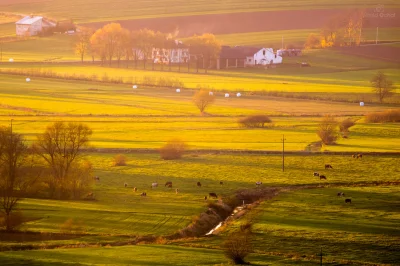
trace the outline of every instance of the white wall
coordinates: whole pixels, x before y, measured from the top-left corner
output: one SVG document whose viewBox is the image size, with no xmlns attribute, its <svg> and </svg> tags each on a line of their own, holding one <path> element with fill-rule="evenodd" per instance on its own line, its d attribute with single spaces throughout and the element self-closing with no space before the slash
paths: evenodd
<svg viewBox="0 0 400 266">
<path fill-rule="evenodd" d="M 17 24 L 16 27 L 16 34 L 19 36 L 32 36 L 37 35 L 41 30 L 42 32 L 42 21 L 41 19 L 31 24 Z"/>
</svg>

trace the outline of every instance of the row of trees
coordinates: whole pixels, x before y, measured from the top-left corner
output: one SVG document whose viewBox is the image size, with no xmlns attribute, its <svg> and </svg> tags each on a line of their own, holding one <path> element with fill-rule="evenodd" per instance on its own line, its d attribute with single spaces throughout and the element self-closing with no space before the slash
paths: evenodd
<svg viewBox="0 0 400 266">
<path fill-rule="evenodd" d="M 8 231 L 13 229 L 12 214 L 17 204 L 21 198 L 31 196 L 43 196 L 55 199 L 79 199 L 87 192 L 93 179 L 91 177 L 92 168 L 89 162 L 82 160 L 81 155 L 82 148 L 88 145 L 89 139 L 92 132 L 86 125 L 78 123 L 72 123 L 56 122 L 46 128 L 45 132 L 39 135 L 33 145 L 28 146 L 22 135 L 12 132 L 12 127 L 7 128 L 3 127 L 0 130 L 0 210 L 3 215 L 4 225 Z"/>
<path fill-rule="evenodd" d="M 341 12 L 341 13 L 330 18 L 322 29 L 319 35 L 312 33 L 308 36 L 307 40 L 304 46 L 310 49 L 317 48 L 360 45 L 362 38 L 362 30 L 365 23 L 365 10 L 358 9 L 346 12 Z"/>
<path fill-rule="evenodd" d="M 82 28 L 75 46 L 75 51 L 80 56 L 82 63 L 85 55 L 90 55 L 92 59 L 99 58 L 103 65 L 106 61 L 110 67 L 114 58 L 116 59 L 119 68 L 121 59 L 127 60 L 127 66 L 132 58 L 135 60 L 136 67 L 138 59 L 142 57 L 145 69 L 147 59 L 153 59 L 153 49 L 164 51 L 168 54 L 167 58 L 171 59 L 173 49 L 177 49 L 178 45 L 175 41 L 176 33 L 165 33 L 157 32 L 147 29 L 143 29 L 136 31 L 130 31 L 121 27 L 119 23 L 111 23 L 95 31 L 86 28 Z M 210 34 L 204 34 L 200 36 L 194 36 L 187 39 L 185 44 L 189 49 L 190 54 L 203 59 L 203 65 L 218 57 L 221 47 L 221 42 L 216 39 L 214 35 Z M 189 60 L 189 54 L 186 59 Z"/>
</svg>

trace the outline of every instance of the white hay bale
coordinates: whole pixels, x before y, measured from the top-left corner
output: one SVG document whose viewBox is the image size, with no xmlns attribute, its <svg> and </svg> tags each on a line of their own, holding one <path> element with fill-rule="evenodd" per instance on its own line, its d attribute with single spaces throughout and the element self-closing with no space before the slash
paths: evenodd
<svg viewBox="0 0 400 266">
<path fill-rule="evenodd" d="M 237 97 L 241 97 L 241 93 L 237 93 L 236 95 Z"/>
<path fill-rule="evenodd" d="M 139 87 L 137 85 L 133 85 L 132 87 L 133 89 L 137 89 Z"/>
<path fill-rule="evenodd" d="M 364 106 L 364 102 L 360 102 L 360 106 Z"/>
<path fill-rule="evenodd" d="M 229 93 L 225 93 L 225 98 L 229 98 L 230 94 L 229 96 Z"/>
<path fill-rule="evenodd" d="M 175 92 L 180 93 L 181 90 L 179 88 L 175 90 L 177 91 Z"/>
<path fill-rule="evenodd" d="M 30 78 L 26 78 L 26 82 L 30 82 L 32 80 Z"/>
<path fill-rule="evenodd" d="M 15 59 L 11 58 L 10 57 L 9 62 L 14 62 L 14 60 Z"/>
<path fill-rule="evenodd" d="M 209 94 L 211 96 L 213 96 L 213 92 L 210 91 Z"/>
</svg>

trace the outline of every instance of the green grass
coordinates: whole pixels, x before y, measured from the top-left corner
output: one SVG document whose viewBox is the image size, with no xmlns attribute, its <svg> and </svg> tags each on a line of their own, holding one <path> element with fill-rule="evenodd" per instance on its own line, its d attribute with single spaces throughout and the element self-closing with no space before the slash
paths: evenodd
<svg viewBox="0 0 400 266">
<path fill-rule="evenodd" d="M 16 32 L 15 23 L 11 22 L 12 23 L 0 23 L 0 37 L 4 37 L 15 36 L 16 34 Z M 5 47 L 2 48 L 5 49 Z"/>
<path fill-rule="evenodd" d="M 105 0 L 88 0 L 84 2 L 77 0 L 71 0 L 67 6 L 65 4 L 63 0 L 55 0 L 50 3 L 42 1 L 32 1 L 29 3 L 19 3 L 2 6 L 3 11 L 13 12 L 42 14 L 43 15 L 55 18 L 73 19 L 77 22 L 102 21 L 108 21 L 120 19 L 127 19 L 149 17 L 176 16 L 206 14 L 259 11 L 268 10 L 312 9 L 348 8 L 361 7 L 372 7 L 376 6 L 376 1 L 369 0 L 367 1 L 356 0 L 346 1 L 342 0 L 334 2 L 326 0 L 316 2 L 314 1 L 296 1 L 292 0 L 280 1 L 275 0 L 266 2 L 262 0 L 251 1 L 250 3 L 237 0 L 226 2 L 218 2 L 206 0 L 198 0 L 183 4 L 180 3 L 175 0 L 163 0 L 156 3 L 142 0 L 133 2 L 125 0 L 111 3 Z M 389 0 L 379 2 L 387 7 L 399 7 L 397 2 Z"/>
<path fill-rule="evenodd" d="M 284 256 L 288 258 L 319 261 L 318 254 L 321 248 L 324 255 L 324 264 L 345 265 L 349 264 L 362 265 L 396 265 L 400 258 L 398 251 L 399 249 L 400 232 L 399 228 L 400 216 L 399 209 L 395 207 L 400 203 L 398 194 L 400 190 L 398 186 L 388 187 L 346 187 L 315 189 L 307 189 L 283 193 L 271 200 L 265 201 L 255 208 L 251 210 L 247 217 L 252 217 L 254 237 L 253 243 L 255 251 L 260 254 Z M 226 231 L 212 240 L 194 240 L 181 245 L 215 248 L 219 247 L 223 237 L 229 232 L 238 230 L 239 225 L 247 219 L 246 216 L 226 226 Z M 344 192 L 346 196 L 341 198 L 335 195 L 340 191 Z M 345 204 L 344 198 L 352 198 L 352 204 Z"/>
</svg>

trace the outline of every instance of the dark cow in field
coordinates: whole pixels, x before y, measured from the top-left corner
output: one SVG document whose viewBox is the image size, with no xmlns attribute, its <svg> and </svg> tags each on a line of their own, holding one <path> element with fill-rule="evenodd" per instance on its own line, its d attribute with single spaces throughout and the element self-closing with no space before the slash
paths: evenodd
<svg viewBox="0 0 400 266">
<path fill-rule="evenodd" d="M 351 204 L 352 203 L 351 199 L 345 199 L 345 203 L 350 203 Z"/>
<path fill-rule="evenodd" d="M 98 176 L 94 176 L 94 180 L 99 181 L 100 181 L 100 178 Z"/>
<path fill-rule="evenodd" d="M 357 156 L 353 154 L 352 157 L 352 158 L 356 158 Z"/>
<path fill-rule="evenodd" d="M 357 160 L 359 157 L 361 159 L 363 155 L 362 154 L 358 154 L 357 156 Z"/>
<path fill-rule="evenodd" d="M 256 186 L 261 186 L 262 184 L 261 180 L 260 182 L 259 180 L 257 183 L 256 181 Z"/>
<path fill-rule="evenodd" d="M 333 169 L 333 167 L 329 164 L 325 164 L 325 169 Z"/>
<path fill-rule="evenodd" d="M 140 196 L 142 196 L 146 197 L 147 195 L 147 193 L 146 192 L 142 192 Z"/>
<path fill-rule="evenodd" d="M 212 198 L 210 197 L 214 198 L 218 198 L 217 194 L 215 193 L 209 193 L 209 197 Z"/>
<path fill-rule="evenodd" d="M 314 172 L 313 174 L 314 178 L 316 175 L 318 178 L 319 174 L 318 172 Z"/>
<path fill-rule="evenodd" d="M 220 185 L 223 185 L 224 184 L 223 181 L 220 181 Z"/>
<path fill-rule="evenodd" d="M 165 187 L 172 187 L 172 182 L 171 181 L 167 181 L 165 184 Z"/>
<path fill-rule="evenodd" d="M 327 179 L 325 175 L 320 175 L 319 178 L 320 176 L 320 180 L 326 180 Z"/>
<path fill-rule="evenodd" d="M 127 183 L 124 183 L 124 184 L 125 189 L 128 185 Z"/>
<path fill-rule="evenodd" d="M 206 197 L 205 195 L 204 200 L 207 200 L 207 196 Z"/>
<path fill-rule="evenodd" d="M 197 182 L 197 187 L 201 187 L 202 186 L 201 182 Z"/>
<path fill-rule="evenodd" d="M 338 192 L 337 195 L 338 196 L 343 197 L 341 196 L 345 196 L 346 195 L 342 192 Z"/>
</svg>

